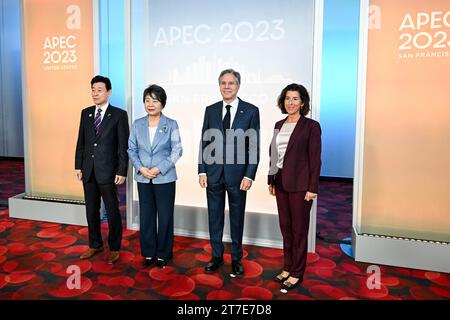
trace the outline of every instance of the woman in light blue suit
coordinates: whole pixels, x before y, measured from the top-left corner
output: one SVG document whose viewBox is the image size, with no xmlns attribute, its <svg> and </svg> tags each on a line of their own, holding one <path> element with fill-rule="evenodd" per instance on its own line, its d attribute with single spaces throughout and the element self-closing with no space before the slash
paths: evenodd
<svg viewBox="0 0 450 320">
<path fill-rule="evenodd" d="M 163 87 L 152 85 L 144 90 L 143 97 L 144 106 L 147 113 L 145 117 L 135 120 L 132 126 L 128 144 L 128 151 L 129 157 L 136 171 L 134 178 L 137 182 L 140 213 L 140 236 L 141 252 L 144 257 L 144 266 L 149 266 L 155 264 L 161 268 L 165 266 L 172 257 L 174 222 L 175 182 L 177 178 L 175 164 L 182 154 L 182 147 L 177 122 L 163 115 L 161 111 L 165 107 L 167 96 Z"/>
</svg>

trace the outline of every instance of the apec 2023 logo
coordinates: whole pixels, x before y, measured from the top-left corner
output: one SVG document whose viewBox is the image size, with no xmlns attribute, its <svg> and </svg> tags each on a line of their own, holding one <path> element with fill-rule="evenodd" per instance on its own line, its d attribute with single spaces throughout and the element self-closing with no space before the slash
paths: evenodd
<svg viewBox="0 0 450 320">
<path fill-rule="evenodd" d="M 49 70 L 62 70 L 77 69 L 75 64 L 78 60 L 77 53 L 77 37 L 73 35 L 56 35 L 54 36 L 47 36 L 44 41 L 43 46 L 43 59 L 44 69 Z M 69 30 L 81 30 L 81 10 L 79 6 L 75 5 L 71 5 L 66 8 L 66 13 L 68 16 L 66 20 L 66 28 Z"/>
</svg>

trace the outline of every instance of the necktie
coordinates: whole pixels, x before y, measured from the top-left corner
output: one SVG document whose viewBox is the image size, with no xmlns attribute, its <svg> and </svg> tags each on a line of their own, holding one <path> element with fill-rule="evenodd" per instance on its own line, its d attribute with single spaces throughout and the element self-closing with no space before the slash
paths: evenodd
<svg viewBox="0 0 450 320">
<path fill-rule="evenodd" d="M 223 122 L 224 130 L 230 129 L 231 114 L 230 110 L 231 106 L 229 105 L 227 105 L 226 108 L 226 114 L 223 120 Z"/>
<path fill-rule="evenodd" d="M 101 122 L 101 115 L 102 109 L 99 108 L 95 116 L 94 120 L 94 124 L 96 135 L 97 137 L 99 133 L 99 129 Z"/>
</svg>

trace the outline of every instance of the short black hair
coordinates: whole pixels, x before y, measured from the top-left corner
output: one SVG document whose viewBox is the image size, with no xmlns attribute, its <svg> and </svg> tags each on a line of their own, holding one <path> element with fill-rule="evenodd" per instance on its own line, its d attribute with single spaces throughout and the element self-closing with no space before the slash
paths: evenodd
<svg viewBox="0 0 450 320">
<path fill-rule="evenodd" d="M 155 84 L 149 86 L 144 90 L 143 95 L 143 102 L 145 102 L 146 97 L 149 96 L 157 100 L 162 104 L 162 108 L 164 108 L 166 104 L 167 98 L 166 92 L 165 91 L 162 87 Z"/>
<path fill-rule="evenodd" d="M 303 105 L 300 110 L 300 114 L 304 116 L 305 116 L 309 113 L 310 109 L 310 97 L 308 92 L 306 88 L 300 84 L 292 83 L 284 88 L 281 93 L 278 99 L 278 106 L 282 112 L 283 114 L 287 114 L 284 103 L 288 91 L 296 91 L 299 93 L 301 101 L 302 101 Z"/>
<path fill-rule="evenodd" d="M 107 91 L 111 90 L 112 88 L 111 82 L 109 78 L 100 75 L 96 75 L 96 76 L 92 78 L 91 83 L 91 87 L 96 83 L 104 83 Z"/>
<path fill-rule="evenodd" d="M 218 80 L 220 85 L 221 78 L 226 74 L 232 74 L 236 79 L 239 86 L 241 82 L 241 77 L 240 73 L 236 71 L 233 69 L 224 69 L 220 74 Z"/>
</svg>

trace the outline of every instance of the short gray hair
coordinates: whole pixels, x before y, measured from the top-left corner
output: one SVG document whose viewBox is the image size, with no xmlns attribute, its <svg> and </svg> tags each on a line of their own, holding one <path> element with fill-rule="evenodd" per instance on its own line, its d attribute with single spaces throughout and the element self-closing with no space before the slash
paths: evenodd
<svg viewBox="0 0 450 320">
<path fill-rule="evenodd" d="M 240 73 L 236 71 L 233 69 L 224 69 L 220 74 L 218 80 L 220 85 L 221 78 L 226 74 L 232 74 L 236 79 L 238 83 L 239 86 L 241 82 L 241 77 Z"/>
</svg>

